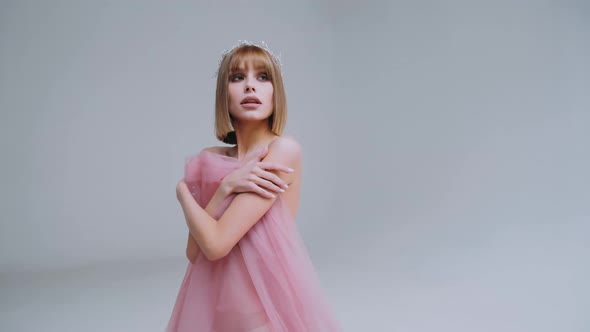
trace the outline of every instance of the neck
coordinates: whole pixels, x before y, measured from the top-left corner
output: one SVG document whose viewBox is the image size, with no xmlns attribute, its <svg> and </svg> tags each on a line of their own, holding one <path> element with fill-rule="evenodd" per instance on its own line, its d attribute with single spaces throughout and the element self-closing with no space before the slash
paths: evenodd
<svg viewBox="0 0 590 332">
<path fill-rule="evenodd" d="M 268 120 L 257 122 L 249 122 L 239 123 L 235 122 L 233 125 L 235 130 L 237 143 L 234 152 L 234 157 L 241 160 L 248 154 L 254 151 L 255 149 L 260 148 L 270 143 L 270 141 L 276 137 L 269 127 Z"/>
</svg>

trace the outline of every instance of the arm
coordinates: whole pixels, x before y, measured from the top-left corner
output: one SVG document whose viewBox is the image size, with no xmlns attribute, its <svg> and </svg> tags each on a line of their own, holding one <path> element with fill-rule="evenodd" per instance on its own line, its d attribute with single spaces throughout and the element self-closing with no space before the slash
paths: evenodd
<svg viewBox="0 0 590 332">
<path fill-rule="evenodd" d="M 219 206 L 223 201 L 229 194 L 225 185 L 221 184 L 216 191 L 214 195 L 211 199 L 207 205 L 205 209 L 208 215 L 213 216 Z M 186 254 L 188 260 L 192 263 L 198 256 L 200 252 L 199 246 L 189 231 L 187 243 Z"/>
<path fill-rule="evenodd" d="M 269 171 L 273 170 L 291 173 L 294 171 L 286 167 L 277 163 L 262 162 L 261 160 L 265 158 L 268 152 L 268 147 L 266 147 L 251 160 L 239 169 L 226 176 L 223 180 L 205 209 L 210 216 L 214 216 L 220 204 L 230 195 L 234 193 L 249 192 L 253 192 L 263 197 L 272 198 L 271 191 L 278 194 L 288 188 L 287 184 L 275 174 Z M 189 231 L 189 236 L 187 241 L 186 256 L 190 262 L 194 262 L 200 252 L 199 246 Z"/>
<path fill-rule="evenodd" d="M 184 212 L 186 221 L 192 236 L 200 248 L 209 260 L 214 260 L 224 257 L 246 233 L 268 210 L 277 198 L 265 198 L 255 193 L 247 192 L 238 194 L 218 221 L 213 218 L 194 201 L 185 183 L 181 181 L 177 187 L 177 195 Z M 295 140 L 286 138 L 279 138 L 272 143 L 265 161 L 280 163 L 297 170 L 301 156 L 300 146 Z M 276 175 L 289 184 L 294 180 L 294 173 L 287 174 L 276 172 Z"/>
</svg>

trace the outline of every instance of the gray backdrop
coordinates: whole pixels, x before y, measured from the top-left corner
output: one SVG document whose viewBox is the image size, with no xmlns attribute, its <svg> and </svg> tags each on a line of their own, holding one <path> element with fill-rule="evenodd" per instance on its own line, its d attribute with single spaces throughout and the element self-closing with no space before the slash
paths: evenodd
<svg viewBox="0 0 590 332">
<path fill-rule="evenodd" d="M 287 133 L 296 137 L 304 148 L 302 201 L 297 221 L 313 260 L 325 281 L 341 287 L 331 302 L 349 301 L 356 306 L 335 306 L 349 331 L 589 331 L 589 297 L 590 135 L 590 6 L 588 1 L 321 1 L 289 2 L 265 1 L 147 1 L 2 1 L 0 9 L 0 129 L 2 168 L 0 175 L 0 269 L 3 277 L 110 262 L 153 261 L 184 257 L 187 231 L 174 189 L 183 174 L 184 158 L 216 143 L 213 126 L 214 76 L 220 53 L 242 39 L 265 42 L 282 57 L 289 110 Z"/>
</svg>

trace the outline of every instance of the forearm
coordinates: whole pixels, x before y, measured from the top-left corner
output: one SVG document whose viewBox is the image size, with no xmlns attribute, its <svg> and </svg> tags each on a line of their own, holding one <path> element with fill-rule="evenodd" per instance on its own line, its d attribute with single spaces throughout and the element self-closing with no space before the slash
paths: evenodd
<svg viewBox="0 0 590 332">
<path fill-rule="evenodd" d="M 223 201 L 228 195 L 226 187 L 222 183 L 218 188 L 215 193 L 206 206 L 205 210 L 212 218 Z M 191 263 L 196 259 L 201 251 L 198 244 L 191 234 L 190 230 L 189 230 L 186 253 L 188 259 Z"/>
<path fill-rule="evenodd" d="M 192 196 L 185 184 L 184 186 L 177 188 L 177 196 L 182 208 L 189 231 L 193 238 L 196 242 L 203 253 L 209 258 L 216 256 L 218 251 L 216 247 L 217 243 L 215 240 L 217 237 L 217 222 L 214 218 L 210 216 L 206 210 L 199 206 Z M 208 206 L 209 210 L 213 210 L 218 203 L 212 201 Z"/>
<path fill-rule="evenodd" d="M 218 188 L 213 196 L 208 203 L 205 209 L 206 212 L 212 217 L 214 217 L 214 215 L 217 211 L 222 202 L 229 196 L 228 190 L 226 188 L 222 182 Z"/>
</svg>

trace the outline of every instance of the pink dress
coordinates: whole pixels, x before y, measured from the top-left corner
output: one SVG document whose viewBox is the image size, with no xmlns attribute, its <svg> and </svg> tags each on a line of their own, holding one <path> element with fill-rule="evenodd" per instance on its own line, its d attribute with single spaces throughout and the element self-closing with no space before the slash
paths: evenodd
<svg viewBox="0 0 590 332">
<path fill-rule="evenodd" d="M 210 262 L 201 252 L 193 263 L 189 263 L 176 300 L 166 332 L 258 332 L 267 331 L 312 332 L 341 331 L 339 326 L 323 294 L 311 261 L 296 226 L 290 209 L 280 195 L 264 216 L 251 228 L 225 258 Z M 215 192 L 224 176 L 243 165 L 238 159 L 204 150 L 197 155 L 187 158 L 185 169 L 185 181 L 198 204 L 204 208 Z M 232 201 L 234 195 L 225 200 L 215 215 L 215 219 L 219 218 Z"/>
</svg>

